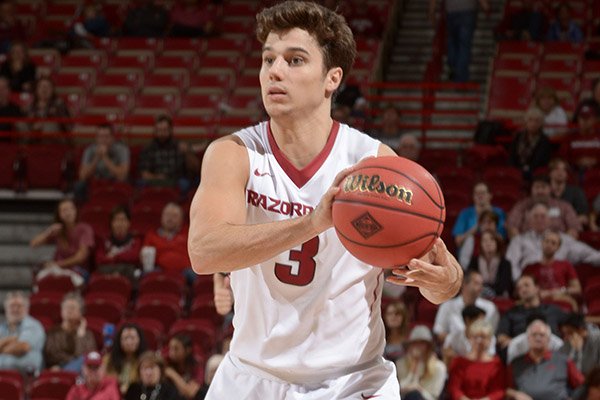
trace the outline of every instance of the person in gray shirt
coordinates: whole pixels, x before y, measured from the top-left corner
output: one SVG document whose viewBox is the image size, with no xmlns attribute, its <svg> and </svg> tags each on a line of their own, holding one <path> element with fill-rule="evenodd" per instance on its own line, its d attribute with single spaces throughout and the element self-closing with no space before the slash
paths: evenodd
<svg viewBox="0 0 600 400">
<path fill-rule="evenodd" d="M 560 328 L 564 338 L 565 343 L 561 350 L 564 353 L 568 355 L 582 373 L 586 375 L 595 367 L 600 365 L 600 331 L 589 329 L 582 314 L 570 313 L 565 320 L 561 322 Z"/>
<path fill-rule="evenodd" d="M 42 354 L 45 341 L 45 334 L 43 326 L 35 319 L 29 316 L 29 299 L 27 295 L 22 292 L 9 292 L 4 303 L 6 322 L 0 324 L 0 369 L 16 369 L 24 373 L 37 373 L 41 369 L 43 361 Z"/>
</svg>

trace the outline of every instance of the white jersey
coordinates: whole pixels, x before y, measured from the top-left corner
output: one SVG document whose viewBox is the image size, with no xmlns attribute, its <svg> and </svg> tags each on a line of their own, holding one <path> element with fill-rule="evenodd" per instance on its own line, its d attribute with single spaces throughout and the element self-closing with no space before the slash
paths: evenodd
<svg viewBox="0 0 600 400">
<path fill-rule="evenodd" d="M 235 299 L 234 333 L 230 352 L 241 361 L 266 372 L 286 382 L 297 383 L 317 382 L 382 357 L 385 342 L 380 303 L 383 281 L 383 269 L 372 267 L 358 260 L 346 251 L 331 228 L 305 243 L 260 264 L 233 272 L 230 277 Z M 246 189 L 247 224 L 257 224 L 288 219 L 306 214 L 315 208 L 339 171 L 358 162 L 364 157 L 377 155 L 380 142 L 348 126 L 335 122 L 325 148 L 311 163 L 301 170 L 296 169 L 285 157 L 275 143 L 267 121 L 235 133 L 244 143 L 248 151 L 250 172 Z"/>
</svg>

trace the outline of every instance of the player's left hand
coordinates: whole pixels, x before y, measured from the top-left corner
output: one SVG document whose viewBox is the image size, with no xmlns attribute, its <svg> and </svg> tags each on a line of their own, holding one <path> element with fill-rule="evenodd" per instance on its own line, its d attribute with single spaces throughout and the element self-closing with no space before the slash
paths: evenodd
<svg viewBox="0 0 600 400">
<path fill-rule="evenodd" d="M 463 275 L 462 267 L 447 249 L 443 241 L 438 238 L 429 252 L 419 259 L 413 259 L 405 266 L 397 268 L 392 270 L 392 275 L 385 279 L 391 283 L 408 286 L 418 287 L 422 295 L 434 304 L 438 304 L 450 299 L 456 295 L 461 287 Z"/>
</svg>

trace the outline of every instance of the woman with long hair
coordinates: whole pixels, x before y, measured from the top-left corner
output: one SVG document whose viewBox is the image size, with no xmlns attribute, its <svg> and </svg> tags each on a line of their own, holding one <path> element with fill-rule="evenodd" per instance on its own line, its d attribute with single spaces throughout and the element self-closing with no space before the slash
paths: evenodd
<svg viewBox="0 0 600 400">
<path fill-rule="evenodd" d="M 32 91 L 36 76 L 36 65 L 30 60 L 27 46 L 21 42 L 13 42 L 10 48 L 7 59 L 0 67 L 0 76 L 6 77 L 10 84 L 11 90 L 15 92 L 28 92 Z"/>
<path fill-rule="evenodd" d="M 176 390 L 171 383 L 165 380 L 165 365 L 161 356 L 155 352 L 151 351 L 145 351 L 139 358 L 139 365 L 138 372 L 139 380 L 130 385 L 124 397 L 125 400 L 138 400 L 142 399 L 153 400 L 180 400 Z"/>
<path fill-rule="evenodd" d="M 408 310 L 403 302 L 397 301 L 388 304 L 385 309 L 384 318 L 383 318 L 386 331 L 386 345 L 384 351 L 384 357 L 389 360 L 394 362 L 404 355 L 404 345 L 408 336 L 409 320 Z"/>
<path fill-rule="evenodd" d="M 94 233 L 91 226 L 78 220 L 78 210 L 73 200 L 66 198 L 59 202 L 55 210 L 54 223 L 33 238 L 30 242 L 30 246 L 34 248 L 46 244 L 55 244 L 56 248 L 53 260 L 44 263 L 43 268 L 36 277 L 40 279 L 48 275 L 66 275 L 70 276 L 75 286 L 80 286 L 88 274 L 88 267 L 91 252 L 94 245 Z"/>
<path fill-rule="evenodd" d="M 28 117 L 39 119 L 56 118 L 69 118 L 70 114 L 66 105 L 62 98 L 56 93 L 53 81 L 48 77 L 42 77 L 35 82 L 33 100 L 27 111 Z M 37 132 L 46 134 L 59 132 L 65 134 L 70 130 L 70 123 L 63 121 L 35 121 L 29 125 L 28 130 L 33 133 Z M 62 138 L 53 138 L 52 142 L 69 142 L 68 137 Z M 29 141 L 39 141 L 39 139 L 34 138 Z"/>
<path fill-rule="evenodd" d="M 503 253 L 504 247 L 504 242 L 501 236 L 494 231 L 490 230 L 484 230 L 480 235 L 479 248 L 476 256 L 472 257 L 471 261 L 468 266 L 467 270 L 473 270 L 477 271 L 482 275 L 484 283 L 484 289 L 481 296 L 488 298 L 501 297 L 511 297 L 514 289 L 510 262 L 505 258 Z"/>
<path fill-rule="evenodd" d="M 104 362 L 106 366 L 107 375 L 111 375 L 116 377 L 118 381 L 120 390 L 122 394 L 126 393 L 131 383 L 138 379 L 139 360 L 140 356 L 146 349 L 146 345 L 143 333 L 141 329 L 138 325 L 131 323 L 126 323 L 121 326 L 116 335 L 112 349 L 104 358 Z"/>
<path fill-rule="evenodd" d="M 185 399 L 196 399 L 204 379 L 204 375 L 202 369 L 194 357 L 194 346 L 190 336 L 183 334 L 177 334 L 169 340 L 168 351 L 167 366 L 165 370 L 165 376 L 173 383 L 180 395 Z"/>
<path fill-rule="evenodd" d="M 406 355 L 396 362 L 398 378 L 400 383 L 401 391 L 401 396 L 403 400 L 437 400 L 443 389 L 446 378 L 446 367 L 442 361 L 438 358 L 434 351 L 433 335 L 428 327 L 423 325 L 417 325 L 412 330 L 406 343 Z"/>
</svg>

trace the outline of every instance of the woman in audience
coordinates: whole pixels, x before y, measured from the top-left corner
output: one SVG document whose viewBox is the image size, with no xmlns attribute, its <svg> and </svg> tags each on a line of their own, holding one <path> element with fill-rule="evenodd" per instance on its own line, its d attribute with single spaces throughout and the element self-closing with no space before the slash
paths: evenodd
<svg viewBox="0 0 600 400">
<path fill-rule="evenodd" d="M 471 350 L 465 357 L 459 356 L 453 359 L 449 373 L 448 392 L 451 400 L 479 399 L 500 400 L 504 398 L 505 392 L 505 368 L 499 357 L 490 355 L 488 350 L 493 334 L 491 325 L 486 320 L 478 320 L 469 326 L 467 333 L 471 346 Z"/>
<path fill-rule="evenodd" d="M 417 400 L 421 399 L 430 400 L 438 399 L 443 389 L 446 378 L 446 368 L 444 364 L 437 356 L 434 351 L 433 337 L 429 328 L 423 325 L 416 325 L 411 332 L 406 345 L 406 355 L 396 362 L 398 377 L 400 382 L 401 396 L 403 400 Z"/>
<path fill-rule="evenodd" d="M 180 396 L 186 399 L 196 399 L 204 379 L 204 374 L 201 367 L 194 357 L 194 344 L 189 336 L 182 334 L 177 334 L 169 341 L 168 350 L 167 366 L 165 370 L 165 375 L 175 386 Z"/>
<path fill-rule="evenodd" d="M 550 26 L 547 37 L 547 41 L 561 41 L 575 43 L 579 43 L 583 42 L 584 38 L 583 32 L 576 22 L 572 20 L 572 10 L 566 1 L 557 6 L 556 11 L 556 19 Z"/>
<path fill-rule="evenodd" d="M 492 230 L 485 230 L 480 235 L 478 256 L 473 256 L 467 270 L 476 270 L 482 275 L 484 283 L 484 288 L 482 294 L 483 297 L 491 298 L 498 297 L 511 297 L 513 292 L 513 282 L 510 262 L 504 257 L 503 252 L 504 242 L 499 234 Z"/>
<path fill-rule="evenodd" d="M 117 206 L 111 211 L 110 218 L 110 236 L 106 238 L 98 245 L 95 258 L 98 272 L 105 274 L 119 274 L 133 280 L 135 270 L 141 262 L 139 257 L 142 245 L 141 239 L 130 232 L 131 223 L 130 212 L 125 206 Z"/>
<path fill-rule="evenodd" d="M 403 302 L 396 301 L 386 305 L 384 317 L 384 321 L 386 332 L 386 344 L 384 352 L 384 357 L 389 360 L 394 362 L 404 355 L 404 345 L 408 335 L 409 319 L 407 308 Z"/>
<path fill-rule="evenodd" d="M 552 146 L 543 129 L 544 121 L 544 114 L 538 107 L 531 107 L 526 111 L 524 119 L 524 129 L 517 134 L 511 145 L 510 156 L 510 164 L 519 168 L 523 173 L 523 177 L 528 180 L 532 178 L 534 171 L 538 168 L 547 166 L 552 154 Z"/>
<path fill-rule="evenodd" d="M 125 400 L 138 400 L 142 399 L 155 400 L 180 400 L 176 390 L 171 383 L 165 380 L 165 366 L 162 357 L 153 351 L 145 351 L 139 358 L 139 365 L 138 372 L 139 380 L 130 385 L 124 397 Z"/>
<path fill-rule="evenodd" d="M 29 92 L 33 90 L 33 84 L 36 78 L 36 65 L 30 60 L 27 47 L 24 43 L 18 42 L 14 42 L 11 46 L 7 59 L 0 67 L 0 76 L 5 76 L 10 83 L 11 90 L 15 92 Z"/>
<path fill-rule="evenodd" d="M 91 251 L 94 245 L 94 234 L 92 228 L 87 224 L 78 221 L 78 211 L 72 199 L 63 199 L 58 204 L 55 212 L 54 223 L 30 241 L 30 246 L 34 248 L 46 244 L 56 244 L 54 260 L 44 263 L 43 268 L 37 275 L 37 280 L 49 275 L 66 275 L 71 277 L 73 284 L 77 287 L 81 286 L 88 274 L 88 267 Z"/>
<path fill-rule="evenodd" d="M 125 394 L 132 383 L 138 379 L 139 357 L 146 350 L 146 346 L 142 330 L 136 324 L 130 323 L 125 323 L 120 328 L 115 338 L 114 344 L 110 353 L 105 356 L 104 361 L 106 367 L 107 375 L 111 375 L 116 377 L 118 381 L 121 393 Z"/>
<path fill-rule="evenodd" d="M 28 117 L 40 119 L 53 118 L 68 118 L 70 115 L 67 107 L 63 100 L 57 95 L 54 84 L 49 77 L 44 77 L 37 80 L 35 84 L 33 100 L 27 112 Z M 45 121 L 43 122 L 37 121 L 30 124 L 28 128 L 29 134 L 34 133 L 44 134 L 61 133 L 66 134 L 70 129 L 70 124 L 63 121 Z M 61 138 L 53 138 L 43 141 L 47 142 L 68 142 L 69 138 L 65 136 Z M 40 142 L 40 138 L 30 138 L 29 141 Z"/>
<path fill-rule="evenodd" d="M 568 117 L 565 111 L 561 106 L 556 92 L 551 86 L 543 86 L 536 92 L 535 101 L 535 105 L 544 113 L 544 132 L 550 137 L 559 135 L 562 133 L 566 133 L 566 127 L 568 123 Z"/>
</svg>

